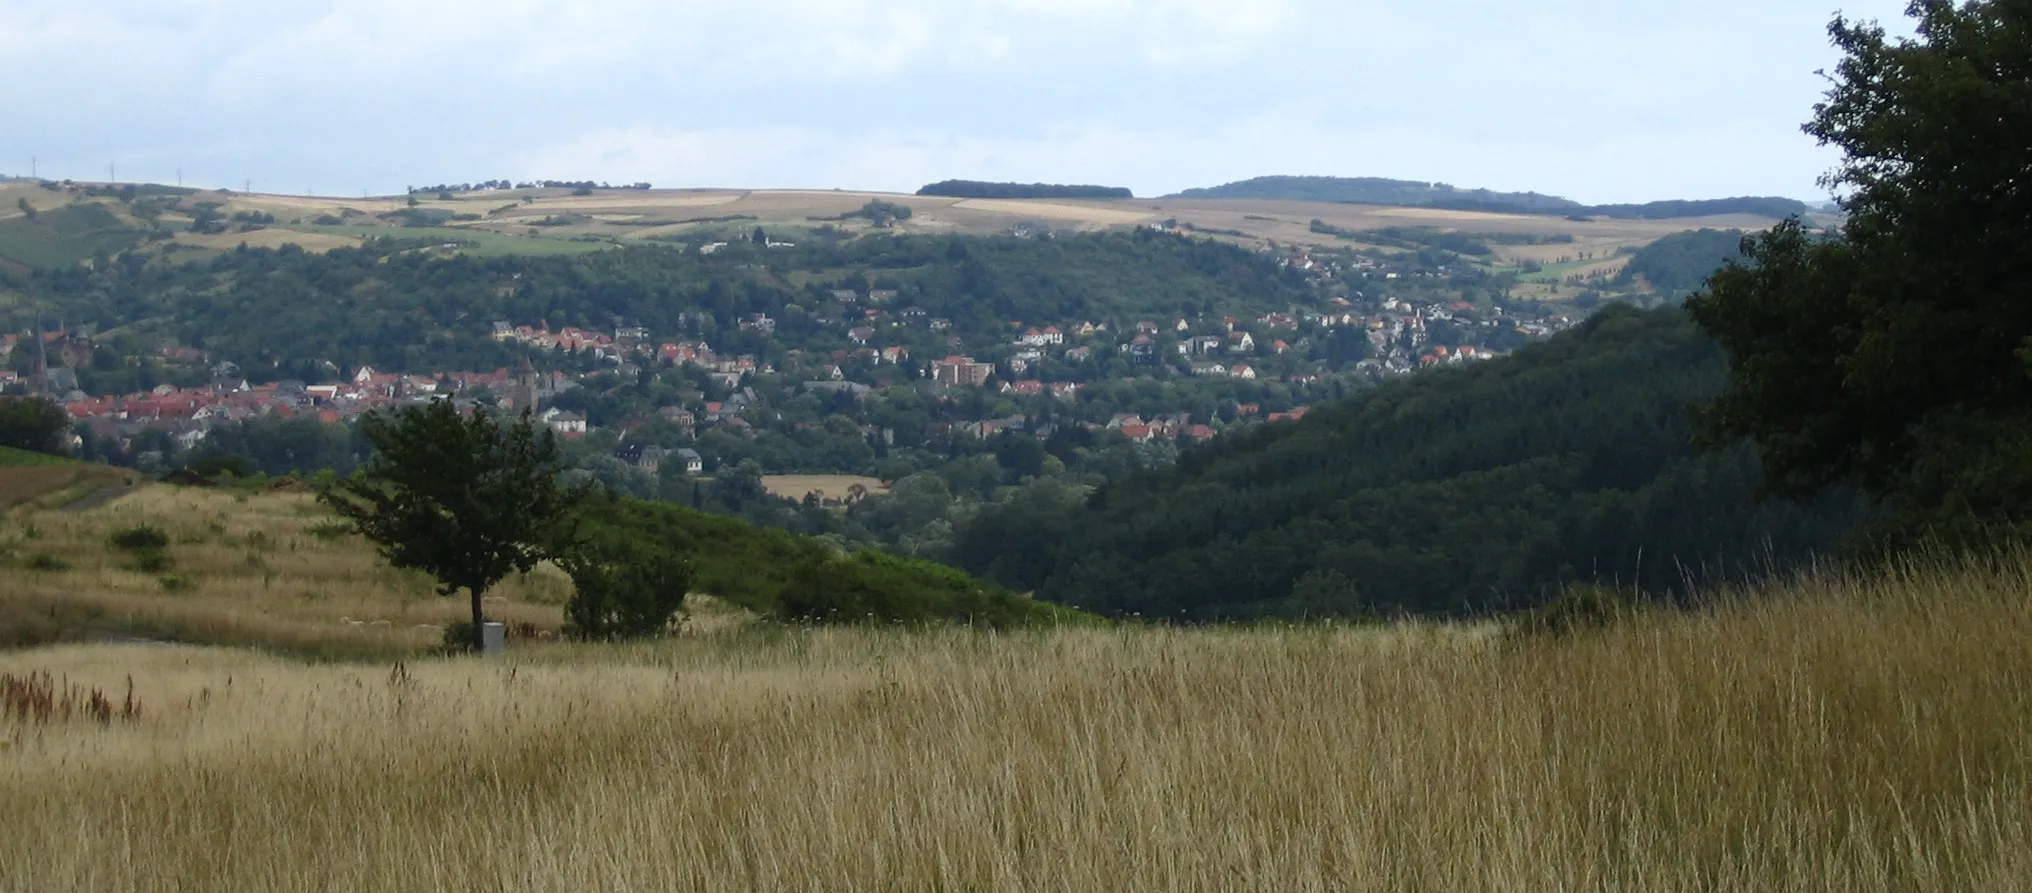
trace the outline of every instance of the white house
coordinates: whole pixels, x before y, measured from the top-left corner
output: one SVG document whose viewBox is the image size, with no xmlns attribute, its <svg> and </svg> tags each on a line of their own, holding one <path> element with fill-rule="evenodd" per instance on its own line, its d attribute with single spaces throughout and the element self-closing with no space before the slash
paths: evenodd
<svg viewBox="0 0 2032 893">
<path fill-rule="evenodd" d="M 588 432 L 587 419 L 582 415 L 553 407 L 544 411 L 539 418 L 555 432 L 562 435 L 582 435 Z"/>
</svg>

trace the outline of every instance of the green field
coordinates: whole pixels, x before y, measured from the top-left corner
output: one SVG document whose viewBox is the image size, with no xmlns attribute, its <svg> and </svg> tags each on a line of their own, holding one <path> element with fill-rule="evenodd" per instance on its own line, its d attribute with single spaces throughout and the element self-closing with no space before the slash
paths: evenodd
<svg viewBox="0 0 2032 893">
<path fill-rule="evenodd" d="M 73 463 L 71 459 L 23 450 L 10 447 L 0 446 L 0 467 L 23 467 L 66 464 Z"/>
<path fill-rule="evenodd" d="M 72 266 L 102 250 L 110 254 L 125 250 L 140 241 L 141 232 L 100 204 L 76 204 L 38 214 L 35 218 L 15 216 L 0 220 L 0 257 L 33 267 L 48 269 Z"/>
</svg>

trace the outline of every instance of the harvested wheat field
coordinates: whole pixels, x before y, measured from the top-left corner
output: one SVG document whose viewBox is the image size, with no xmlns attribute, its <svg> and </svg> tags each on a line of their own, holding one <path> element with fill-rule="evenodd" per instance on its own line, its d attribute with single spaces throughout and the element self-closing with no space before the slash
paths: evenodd
<svg viewBox="0 0 2032 893">
<path fill-rule="evenodd" d="M 1326 891 L 2027 890 L 2032 880 L 2032 565 L 2016 560 L 2003 570 L 1955 569 L 1807 584 L 1701 614 L 1654 614 L 1569 638 L 1518 639 L 1491 628 L 1429 626 L 1241 631 L 1073 630 L 1006 635 L 763 629 L 621 649 L 534 644 L 503 659 L 309 666 L 234 650 L 97 645 L 0 653 L 0 672 L 105 693 L 104 718 L 6 719 L 0 759 L 0 890 L 755 890 Z"/>
<path fill-rule="evenodd" d="M 801 499 L 810 493 L 818 492 L 823 500 L 845 501 L 855 497 L 855 488 L 868 495 L 886 494 L 888 487 L 878 478 L 850 475 L 768 475 L 761 478 L 762 485 L 771 495 L 792 499 Z"/>
</svg>

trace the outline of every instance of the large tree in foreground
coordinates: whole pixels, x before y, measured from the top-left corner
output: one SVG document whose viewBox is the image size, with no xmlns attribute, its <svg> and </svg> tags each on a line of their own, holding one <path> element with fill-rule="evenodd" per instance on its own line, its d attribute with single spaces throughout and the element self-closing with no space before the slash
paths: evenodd
<svg viewBox="0 0 2032 893">
<path fill-rule="evenodd" d="M 1805 131 L 1845 155 L 1827 179 L 1847 215 L 1838 233 L 1821 235 L 1793 222 L 1746 241 L 1747 262 L 1722 269 L 1688 305 L 1691 316 L 1732 354 L 1730 385 L 1703 413 L 1711 432 L 1726 438 L 1749 437 L 1759 446 L 1772 489 L 1796 497 L 1838 485 L 1856 485 L 1901 504 L 1907 520 L 1930 526 L 1963 521 L 2024 523 L 2032 517 L 2032 284 L 2032 2 L 1919 0 L 1907 9 L 1917 26 L 1913 38 L 1889 38 L 1881 25 L 1836 19 L 1829 29 L 1844 57 Z"/>
<path fill-rule="evenodd" d="M 461 413 L 448 402 L 438 401 L 389 413 L 370 413 L 360 423 L 376 452 L 359 471 L 319 491 L 319 499 L 355 525 L 395 567 L 425 570 L 437 579 L 441 596 L 466 591 L 471 600 L 473 648 L 481 648 L 484 593 L 511 572 L 528 572 L 540 561 L 568 547 L 572 512 L 587 492 L 559 480 L 568 465 L 551 431 L 537 426 L 527 411 L 505 424 L 490 412 Z"/>
<path fill-rule="evenodd" d="M 67 411 L 53 400 L 40 396 L 23 398 L 0 398 L 0 446 L 56 455 L 65 454 L 65 440 L 73 421 Z"/>
</svg>

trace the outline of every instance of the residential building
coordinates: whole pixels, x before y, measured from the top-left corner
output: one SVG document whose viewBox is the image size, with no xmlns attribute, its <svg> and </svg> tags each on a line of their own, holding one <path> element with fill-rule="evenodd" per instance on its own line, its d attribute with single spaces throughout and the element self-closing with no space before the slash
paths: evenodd
<svg viewBox="0 0 2032 893">
<path fill-rule="evenodd" d="M 585 416 L 569 411 L 553 408 L 543 412 L 539 418 L 555 432 L 566 437 L 572 437 L 586 434 L 588 430 L 588 423 Z"/>
<path fill-rule="evenodd" d="M 984 384 L 993 372 L 993 364 L 976 362 L 972 357 L 955 355 L 932 363 L 933 381 L 945 385 L 974 386 Z"/>
</svg>

